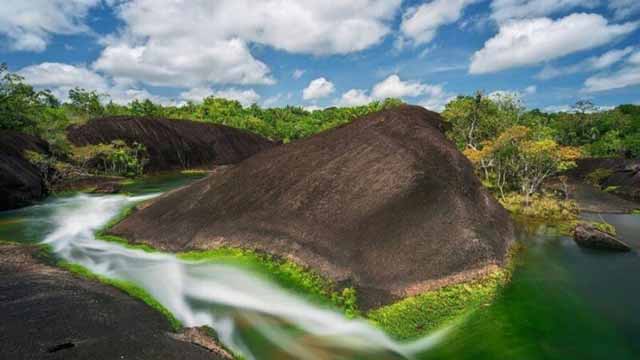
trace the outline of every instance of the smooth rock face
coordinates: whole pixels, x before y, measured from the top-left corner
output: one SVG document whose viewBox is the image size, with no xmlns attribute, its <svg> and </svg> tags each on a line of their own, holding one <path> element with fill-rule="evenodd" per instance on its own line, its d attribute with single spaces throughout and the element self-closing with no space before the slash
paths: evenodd
<svg viewBox="0 0 640 360">
<path fill-rule="evenodd" d="M 138 117 L 108 117 L 90 120 L 87 124 L 70 127 L 67 131 L 69 140 L 77 146 L 94 145 L 102 143 L 108 144 L 115 140 L 122 140 L 129 144 L 136 142 L 145 145 L 149 155 L 150 161 L 145 170 L 152 171 L 157 171 L 208 167 L 214 165 L 234 164 L 258 152 L 276 145 L 269 140 L 252 133 L 222 125 L 184 120 L 173 120 L 162 118 Z"/>
<path fill-rule="evenodd" d="M 13 209 L 29 205 L 38 200 L 42 199 L 47 193 L 42 174 L 40 169 L 31 163 L 25 158 L 24 153 L 29 150 L 40 153 L 49 154 L 49 145 L 43 140 L 33 136 L 13 131 L 4 130 L 0 130 L 0 211 Z"/>
<path fill-rule="evenodd" d="M 579 223 L 574 230 L 574 239 L 578 245 L 589 248 L 610 250 L 617 251 L 630 251 L 631 247 L 614 236 L 596 228 L 593 225 L 585 223 Z"/>
<path fill-rule="evenodd" d="M 171 335 L 169 323 L 162 315 L 143 303 L 112 287 L 77 277 L 63 270 L 40 263 L 33 258 L 38 250 L 34 246 L 0 245 L 0 358 L 5 359 L 167 359 L 227 359 L 197 345 L 177 339 Z"/>
<path fill-rule="evenodd" d="M 353 284 L 358 290 L 362 307 L 372 308 L 449 283 L 463 281 L 504 263 L 513 235 L 512 223 L 508 214 L 483 187 L 475 175 L 472 165 L 442 133 L 443 124 L 439 115 L 416 106 L 403 106 L 357 119 L 351 123 L 309 138 L 272 148 L 195 183 L 157 198 L 112 229 L 113 234 L 171 251 L 229 246 L 256 249 L 291 259 L 316 270 L 342 284 Z"/>
</svg>

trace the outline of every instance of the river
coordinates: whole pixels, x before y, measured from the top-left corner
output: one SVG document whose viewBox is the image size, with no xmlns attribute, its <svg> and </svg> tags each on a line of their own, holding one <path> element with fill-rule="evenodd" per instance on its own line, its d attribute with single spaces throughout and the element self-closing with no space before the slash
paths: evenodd
<svg viewBox="0 0 640 360">
<path fill-rule="evenodd" d="M 516 359 L 640 359 L 640 280 L 640 258 L 637 253 L 607 253 L 583 249 L 548 225 L 529 226 L 518 235 L 525 248 L 518 256 L 512 280 L 492 305 L 472 313 L 454 324 L 417 341 L 406 343 L 396 342 L 364 320 L 350 320 L 337 312 L 308 303 L 262 278 L 228 263 L 192 262 L 181 260 L 170 254 L 149 253 L 94 239 L 94 231 L 102 227 L 126 205 L 155 196 L 161 192 L 184 183 L 186 179 L 169 177 L 131 185 L 126 190 L 134 195 L 95 195 L 77 194 L 49 199 L 38 205 L 0 214 L 0 239 L 31 243 L 48 243 L 60 259 L 81 265 L 102 276 L 130 281 L 143 288 L 168 309 L 186 326 L 208 325 L 216 330 L 222 343 L 248 359 Z M 591 214 L 585 216 L 601 218 L 616 226 L 622 238 L 636 248 L 640 248 L 640 216 Z"/>
</svg>

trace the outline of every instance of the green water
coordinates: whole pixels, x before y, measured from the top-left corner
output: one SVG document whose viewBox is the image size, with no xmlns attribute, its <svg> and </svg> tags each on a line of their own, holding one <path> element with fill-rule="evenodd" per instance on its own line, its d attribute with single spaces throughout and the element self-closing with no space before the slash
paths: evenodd
<svg viewBox="0 0 640 360">
<path fill-rule="evenodd" d="M 540 226 L 534 231 L 522 232 L 519 237 L 524 249 L 518 256 L 512 279 L 493 304 L 467 316 L 444 340 L 418 357 L 424 359 L 512 359 L 516 360 L 539 359 L 640 359 L 640 281 L 636 280 L 640 272 L 640 258 L 637 252 L 625 253 L 610 253 L 579 248 L 570 238 L 558 234 L 553 227 Z M 0 240 L 18 241 L 31 243 L 41 241 L 54 225 L 49 220 L 54 207 L 37 205 L 25 209 L 0 213 Z M 613 224 L 622 238 L 636 248 L 640 248 L 640 215 L 601 215 L 593 214 L 586 216 Z M 193 181 L 197 178 L 174 175 L 150 178 L 127 185 L 124 191 L 135 194 L 146 194 L 164 191 Z M 270 342 L 251 328 L 251 321 L 247 321 L 244 327 L 241 322 L 239 334 L 250 347 L 262 349 L 260 359 L 278 359 L 287 357 L 278 348 L 270 347 Z M 321 346 L 328 352 L 320 358 L 392 359 L 397 356 L 375 354 L 341 354 L 330 351 L 331 346 Z M 312 348 L 319 340 L 300 332 L 299 345 Z M 238 318 L 251 318 L 251 314 L 238 309 Z M 44 202 L 59 201 L 51 199 Z"/>
</svg>

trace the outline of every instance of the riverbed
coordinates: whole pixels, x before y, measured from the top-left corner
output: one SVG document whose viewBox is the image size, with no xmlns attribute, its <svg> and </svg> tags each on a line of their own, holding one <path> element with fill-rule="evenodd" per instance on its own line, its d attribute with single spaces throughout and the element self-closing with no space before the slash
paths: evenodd
<svg viewBox="0 0 640 360">
<path fill-rule="evenodd" d="M 94 239 L 94 232 L 103 226 L 125 206 L 150 198 L 190 180 L 180 177 L 166 177 L 132 184 L 124 189 L 131 195 L 98 195 L 76 194 L 51 198 L 38 205 L 0 214 L 0 240 L 49 244 L 60 259 L 81 265 L 102 276 L 132 282 L 143 288 L 168 309 L 186 326 L 207 325 L 215 329 L 224 345 L 249 359 L 504 359 L 640 359 L 640 300 L 640 280 L 640 258 L 637 253 L 609 253 L 580 248 L 569 238 L 560 234 L 553 226 L 538 225 L 522 227 L 518 237 L 523 246 L 511 281 L 494 302 L 423 338 L 409 343 L 395 341 L 364 320 L 348 319 L 338 312 L 309 303 L 254 274 L 228 263 L 192 262 L 181 260 L 170 254 L 149 253 Z M 640 215 L 594 214 L 585 216 L 607 221 L 615 226 L 622 238 L 636 249 L 640 248 Z"/>
</svg>

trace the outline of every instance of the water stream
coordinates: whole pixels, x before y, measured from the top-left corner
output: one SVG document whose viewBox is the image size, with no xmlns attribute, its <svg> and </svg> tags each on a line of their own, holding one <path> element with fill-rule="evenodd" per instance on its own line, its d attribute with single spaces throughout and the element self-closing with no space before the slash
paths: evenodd
<svg viewBox="0 0 640 360">
<path fill-rule="evenodd" d="M 153 184 L 135 189 L 136 196 L 111 195 L 95 196 L 82 194 L 48 200 L 41 204 L 0 215 L 0 240 L 48 243 L 60 258 L 81 265 L 100 275 L 132 282 L 142 287 L 169 310 L 186 326 L 208 325 L 215 329 L 224 345 L 250 359 L 442 359 L 640 359 L 640 280 L 640 259 L 636 253 L 610 254 L 578 248 L 571 240 L 556 233 L 553 228 L 541 226 L 521 235 L 525 248 L 511 282 L 492 306 L 478 311 L 450 326 L 415 342 L 405 343 L 394 341 L 364 320 L 349 320 L 338 312 L 309 303 L 260 277 L 227 263 L 181 261 L 171 254 L 149 253 L 94 239 L 94 231 L 102 227 L 126 205 L 155 196 L 149 192 L 164 189 Z M 640 248 L 640 216 L 622 215 L 607 215 L 607 221 L 617 226 L 624 239 Z"/>
</svg>

